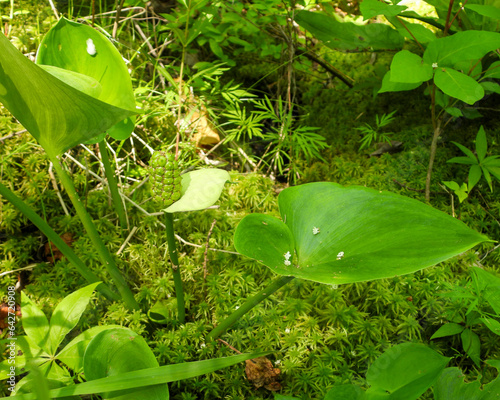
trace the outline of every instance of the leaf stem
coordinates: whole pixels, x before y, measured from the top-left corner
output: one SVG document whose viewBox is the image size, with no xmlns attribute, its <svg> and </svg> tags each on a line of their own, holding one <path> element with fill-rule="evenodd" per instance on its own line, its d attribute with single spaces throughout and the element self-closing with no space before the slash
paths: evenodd
<svg viewBox="0 0 500 400">
<path fill-rule="evenodd" d="M 90 216 L 83 205 L 76 191 L 72 181 L 59 162 L 57 158 L 49 155 L 52 162 L 61 182 L 74 206 L 77 213 L 98 254 L 118 289 L 125 304 L 131 310 L 137 310 L 140 308 L 131 291 L 116 264 L 111 254 L 100 237 L 96 227 L 93 222 Z"/>
<path fill-rule="evenodd" d="M 40 229 L 40 230 L 57 248 L 89 283 L 97 282 L 101 280 L 93 273 L 55 231 L 34 211 L 25 203 L 4 185 L 0 182 L 0 194 L 4 197 L 18 209 L 36 226 Z M 120 296 L 112 291 L 110 289 L 105 283 L 101 283 L 97 288 L 103 296 L 110 300 L 119 300 Z"/>
<path fill-rule="evenodd" d="M 99 149 L 106 176 L 114 207 L 119 217 L 120 225 L 123 230 L 127 230 L 127 222 L 125 210 L 123 202 L 118 189 L 117 182 L 115 176 L 114 171 L 110 163 L 106 146 L 106 140 L 104 139 L 99 142 Z"/>
<path fill-rule="evenodd" d="M 169 253 L 172 264 L 172 270 L 177 301 L 178 319 L 180 323 L 184 323 L 185 319 L 185 307 L 183 287 L 179 266 L 174 229 L 173 224 L 173 214 L 171 213 L 165 212 L 165 225 L 167 236 L 167 240 Z"/>
<path fill-rule="evenodd" d="M 294 278 L 293 276 L 281 276 L 272 281 L 269 285 L 254 296 L 246 301 L 243 305 L 236 310 L 209 333 L 206 337 L 207 341 L 215 339 L 227 330 L 245 314 L 262 301 L 267 298 Z"/>
</svg>

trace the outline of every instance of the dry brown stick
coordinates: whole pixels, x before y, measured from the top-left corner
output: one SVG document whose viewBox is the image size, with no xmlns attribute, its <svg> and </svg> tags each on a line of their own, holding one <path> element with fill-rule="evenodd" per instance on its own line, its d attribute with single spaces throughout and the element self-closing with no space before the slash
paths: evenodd
<svg viewBox="0 0 500 400">
<path fill-rule="evenodd" d="M 25 129 L 23 130 L 6 135 L 2 137 L 0 137 L 0 142 L 11 138 L 15 136 L 23 133 L 28 131 Z"/>
<path fill-rule="evenodd" d="M 235 352 L 239 354 L 243 354 L 242 353 L 227 342 L 221 339 L 216 339 L 220 342 L 224 344 L 228 347 Z M 253 362 L 255 361 L 251 360 L 249 361 L 253 361 Z"/>
<path fill-rule="evenodd" d="M 393 179 L 393 181 L 402 187 L 408 190 L 417 192 L 421 193 L 425 193 L 425 190 L 423 189 L 417 189 L 409 187 L 405 184 L 400 182 L 395 179 Z M 449 194 L 446 192 L 440 192 L 432 191 L 429 193 L 434 194 Z"/>
</svg>

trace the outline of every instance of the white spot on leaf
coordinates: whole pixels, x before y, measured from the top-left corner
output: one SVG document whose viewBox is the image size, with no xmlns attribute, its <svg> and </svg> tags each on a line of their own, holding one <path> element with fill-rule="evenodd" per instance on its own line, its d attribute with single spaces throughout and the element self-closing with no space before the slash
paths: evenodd
<svg viewBox="0 0 500 400">
<path fill-rule="evenodd" d="M 96 48 L 94 44 L 92 39 L 88 38 L 86 42 L 87 48 L 87 53 L 92 56 L 95 56 L 97 53 Z"/>
</svg>

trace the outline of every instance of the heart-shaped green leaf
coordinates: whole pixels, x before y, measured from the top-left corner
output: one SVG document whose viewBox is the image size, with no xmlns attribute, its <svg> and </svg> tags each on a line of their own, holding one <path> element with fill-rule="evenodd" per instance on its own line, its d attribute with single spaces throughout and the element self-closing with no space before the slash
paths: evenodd
<svg viewBox="0 0 500 400">
<path fill-rule="evenodd" d="M 136 113 L 135 107 L 126 109 L 106 103 L 87 95 L 63 82 L 30 61 L 15 48 L 4 35 L 0 34 L 0 96 L 0 100 L 4 105 L 38 141 L 48 154 L 53 157 L 80 143 L 84 142 L 96 136 L 122 120 Z"/>
<path fill-rule="evenodd" d="M 85 75 L 98 81 L 103 89 L 97 99 L 117 107 L 133 110 L 135 109 L 135 102 L 130 75 L 121 55 L 108 39 L 91 27 L 61 18 L 58 22 L 47 34 L 41 42 L 36 61 L 37 64 L 53 66 Z M 134 126 L 132 119 L 127 119 L 126 122 L 122 122 L 107 131 L 111 136 L 117 139 L 126 139 L 132 131 Z"/>
<path fill-rule="evenodd" d="M 484 96 L 484 89 L 479 83 L 469 76 L 461 73 L 451 68 L 436 68 L 434 76 L 434 82 L 438 88 L 442 90 L 446 94 L 452 97 L 454 97 L 468 104 L 473 105 L 476 101 L 481 100 Z"/>
<path fill-rule="evenodd" d="M 349 283 L 389 277 L 410 273 L 435 264 L 459 254 L 488 239 L 452 217 L 415 200 L 387 192 L 380 192 L 363 187 L 343 187 L 337 184 L 323 182 L 291 187 L 281 192 L 278 198 L 282 222 L 272 217 L 248 216 L 241 221 L 235 232 L 235 246 L 240 253 L 260 261 L 277 273 L 329 284 Z M 285 265 L 285 251 L 291 251 L 290 265 Z M 289 248 L 295 242 L 295 255 Z M 291 234 L 285 228 L 285 223 Z"/>
<path fill-rule="evenodd" d="M 88 329 L 76 337 L 61 350 L 56 356 L 57 360 L 61 361 L 75 372 L 80 372 L 83 368 L 83 359 L 86 348 L 89 342 L 100 332 L 108 329 L 119 328 L 119 325 L 100 325 Z"/>
<path fill-rule="evenodd" d="M 393 82 L 402 83 L 419 84 L 432 78 L 433 74 L 433 71 L 431 66 L 423 62 L 422 58 L 417 55 L 406 50 L 402 50 L 394 55 L 390 68 L 391 72 L 390 78 Z"/>
<path fill-rule="evenodd" d="M 219 198 L 226 181 L 231 180 L 228 171 L 217 169 L 199 169 L 201 170 L 192 171 L 182 175 L 182 183 L 181 198 L 163 211 L 170 213 L 202 210 L 213 205 Z"/>
<path fill-rule="evenodd" d="M 274 217 L 262 214 L 255 213 L 247 216 L 239 223 L 234 236 L 234 244 L 237 251 L 266 265 L 279 274 L 284 275 L 293 275 L 290 271 L 290 267 L 297 261 L 294 258 L 294 241 L 292 233 L 288 227 L 281 221 Z"/>
<path fill-rule="evenodd" d="M 159 365 L 154 355 L 144 339 L 138 334 L 127 328 L 115 328 L 100 332 L 92 339 L 87 348 L 84 357 L 84 371 L 86 379 L 90 381 L 98 379 L 122 374 L 127 372 L 150 368 L 158 367 Z M 104 398 L 113 398 L 116 400 L 129 400 L 135 398 L 141 398 L 155 400 L 164 400 L 169 398 L 168 388 L 166 384 L 159 384 L 138 390 L 132 389 L 104 394 Z M 133 392 L 139 392 L 141 397 L 134 397 Z"/>
<path fill-rule="evenodd" d="M 371 387 L 370 389 L 389 395 L 387 399 L 395 399 L 416 400 L 438 379 L 439 375 L 444 369 L 450 358 L 444 357 L 422 344 L 408 343 L 404 343 L 392 347 L 383 353 L 369 368 L 366 374 L 366 379 Z"/>
</svg>

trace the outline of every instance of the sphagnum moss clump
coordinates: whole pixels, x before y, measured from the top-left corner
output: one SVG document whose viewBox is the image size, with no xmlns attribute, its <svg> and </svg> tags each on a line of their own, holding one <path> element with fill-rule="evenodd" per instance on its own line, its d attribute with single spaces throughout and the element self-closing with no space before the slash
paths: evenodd
<svg viewBox="0 0 500 400">
<path fill-rule="evenodd" d="M 175 155 L 166 153 L 161 151 L 157 151 L 153 155 L 150 161 L 150 172 L 151 188 L 153 195 L 153 200 L 160 204 L 163 207 L 167 207 L 181 198 L 181 182 L 179 162 L 175 160 Z"/>
</svg>

